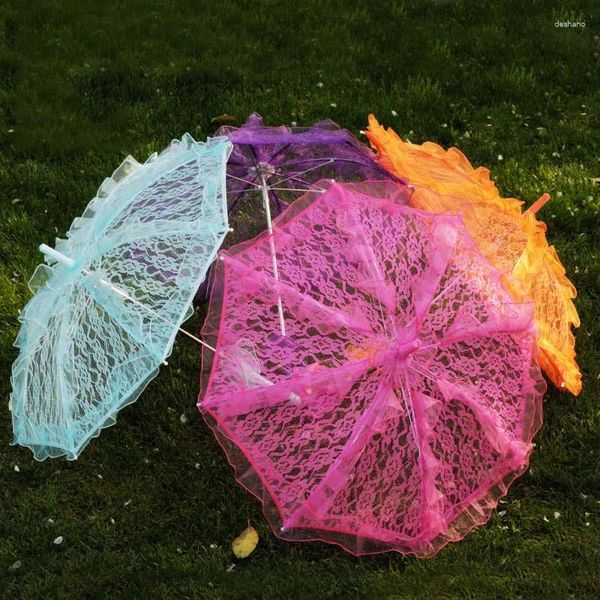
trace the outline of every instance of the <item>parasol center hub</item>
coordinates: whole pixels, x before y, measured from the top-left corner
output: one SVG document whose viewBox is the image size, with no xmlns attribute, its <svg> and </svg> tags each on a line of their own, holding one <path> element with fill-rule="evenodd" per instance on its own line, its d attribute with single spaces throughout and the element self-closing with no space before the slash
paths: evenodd
<svg viewBox="0 0 600 600">
<path fill-rule="evenodd" d="M 415 337 L 411 337 L 407 338 L 403 336 L 399 336 L 392 344 L 391 349 L 392 359 L 402 364 L 404 364 L 410 355 L 411 354 L 422 346 L 422 341 Z"/>
<path fill-rule="evenodd" d="M 266 181 L 271 177 L 276 174 L 277 168 L 273 165 L 265 161 L 261 161 L 255 166 L 249 168 L 248 173 L 251 177 L 256 178 L 260 178 L 261 174 Z"/>
</svg>

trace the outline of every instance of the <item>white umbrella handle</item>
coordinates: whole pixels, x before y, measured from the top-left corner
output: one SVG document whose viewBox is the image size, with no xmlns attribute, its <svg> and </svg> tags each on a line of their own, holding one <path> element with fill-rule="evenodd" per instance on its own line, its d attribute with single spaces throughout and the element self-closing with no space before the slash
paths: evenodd
<svg viewBox="0 0 600 600">
<path fill-rule="evenodd" d="M 270 249 L 272 260 L 274 278 L 277 284 L 279 283 L 279 279 L 276 252 L 273 235 L 273 230 L 270 209 L 270 203 L 268 193 L 268 188 L 262 171 L 260 171 L 261 189 L 265 213 L 266 215 Z M 280 328 L 282 336 L 286 335 L 285 323 L 283 313 L 281 295 L 278 288 L 277 293 L 277 304 Z"/>
<path fill-rule="evenodd" d="M 76 261 L 60 252 L 50 247 L 45 244 L 41 244 L 38 249 L 45 255 L 70 268 L 74 266 Z"/>
</svg>

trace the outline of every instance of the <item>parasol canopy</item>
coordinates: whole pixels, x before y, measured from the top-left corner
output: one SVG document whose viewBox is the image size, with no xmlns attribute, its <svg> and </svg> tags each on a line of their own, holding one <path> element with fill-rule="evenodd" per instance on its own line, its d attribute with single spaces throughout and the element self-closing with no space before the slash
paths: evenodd
<svg viewBox="0 0 600 600">
<path fill-rule="evenodd" d="M 203 352 L 203 387 L 198 406 L 234 467 L 237 480 L 259 498 L 275 534 L 287 540 L 320 540 L 335 543 L 356 554 L 394 550 L 428 557 L 486 520 L 513 479 L 526 470 L 533 436 L 541 424 L 541 398 L 546 388 L 535 359 L 536 345 L 532 303 L 516 303 L 502 284 L 501 276 L 481 255 L 458 217 L 424 212 L 408 207 L 408 188 L 391 183 L 331 184 L 323 183 L 294 203 L 274 222 L 273 231 L 221 253 L 203 338 L 217 352 Z M 275 277 L 271 255 L 275 247 L 278 271 Z"/>
<path fill-rule="evenodd" d="M 29 284 L 34 295 L 20 314 L 21 328 L 15 343 L 20 352 L 12 368 L 12 392 L 10 401 L 15 442 L 32 449 L 37 460 L 63 455 L 75 460 L 89 441 L 115 422 L 118 410 L 136 400 L 170 353 L 179 326 L 191 312 L 191 302 L 228 229 L 225 189 L 225 164 L 232 145 L 224 138 L 214 138 L 203 145 L 186 134 L 158 155 L 154 154 L 142 165 L 129 156 L 103 184 L 81 218 L 75 219 L 65 239 L 57 239 L 55 247 L 40 246 L 47 263 L 38 266 Z"/>
</svg>

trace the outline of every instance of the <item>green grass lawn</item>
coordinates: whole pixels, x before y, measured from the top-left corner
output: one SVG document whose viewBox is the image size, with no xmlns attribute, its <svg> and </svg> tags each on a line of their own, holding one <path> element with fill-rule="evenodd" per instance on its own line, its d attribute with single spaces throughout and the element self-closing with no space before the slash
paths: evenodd
<svg viewBox="0 0 600 600">
<path fill-rule="evenodd" d="M 444 0 L 379 2 L 372 0 L 274 2 L 180 0 L 111 2 L 7 1 L 0 6 L 0 530 L 0 596 L 4 598 L 394 598 L 592 598 L 600 596 L 600 206 L 596 179 L 600 174 L 599 14 L 596 2 L 478 2 Z M 583 323 L 577 334 L 578 355 L 584 376 L 584 391 L 578 398 L 548 390 L 544 419 L 530 471 L 511 488 L 501 515 L 428 561 L 388 554 L 359 559 L 323 543 L 284 543 L 275 538 L 262 515 L 259 502 L 235 483 L 230 466 L 195 409 L 199 368 L 198 350 L 194 343 L 179 337 L 170 361 L 137 402 L 120 413 L 118 423 L 91 443 L 78 461 L 35 462 L 29 450 L 8 446 L 12 438 L 8 401 L 18 313 L 29 297 L 26 282 L 41 257 L 36 246 L 64 233 L 101 183 L 129 152 L 141 160 L 187 130 L 200 140 L 216 131 L 212 118 L 227 112 L 240 124 L 251 110 L 263 114 L 268 124 L 297 122 L 300 126 L 330 117 L 358 135 L 370 111 L 414 142 L 432 140 L 461 148 L 475 164 L 489 166 L 503 194 L 531 201 L 547 190 L 554 198 L 541 214 L 549 226 L 548 234 L 580 293 L 577 305 Z M 229 545 L 250 519 L 262 538 L 250 559 L 234 564 Z M 585 28 L 556 28 L 555 21 L 585 21 Z M 200 327 L 202 312 L 189 326 Z"/>
</svg>

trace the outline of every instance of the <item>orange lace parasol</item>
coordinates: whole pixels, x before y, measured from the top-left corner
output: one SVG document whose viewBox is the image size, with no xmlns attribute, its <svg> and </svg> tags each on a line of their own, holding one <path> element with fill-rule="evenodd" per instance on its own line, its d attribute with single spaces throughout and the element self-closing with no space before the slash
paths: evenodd
<svg viewBox="0 0 600 600">
<path fill-rule="evenodd" d="M 391 129 L 382 127 L 372 114 L 366 134 L 377 153 L 380 163 L 392 174 L 407 179 L 415 189 L 410 201 L 414 207 L 434 212 L 453 212 L 461 215 L 468 230 L 490 262 L 504 272 L 513 275 L 505 280 L 515 296 L 529 296 L 535 303 L 535 313 L 540 351 L 539 358 L 540 366 L 555 385 L 576 395 L 581 391 L 581 374 L 575 359 L 575 340 L 571 326 L 579 327 L 580 322 L 572 299 L 576 297 L 576 289 L 569 280 L 553 246 L 549 245 L 546 238 L 546 225 L 534 215 L 550 198 L 546 193 L 528 209 L 522 212 L 523 201 L 512 198 L 502 198 L 487 169 L 483 167 L 474 169 L 462 152 L 456 148 L 446 150 L 431 141 L 420 145 L 405 142 Z"/>
</svg>

